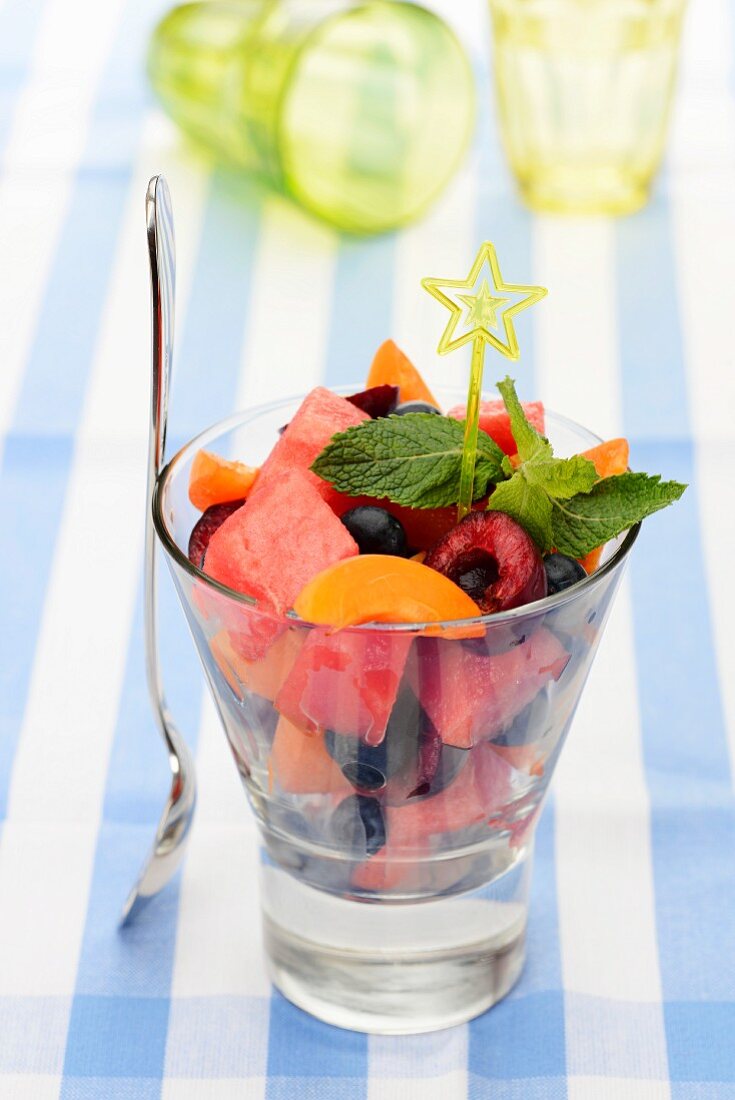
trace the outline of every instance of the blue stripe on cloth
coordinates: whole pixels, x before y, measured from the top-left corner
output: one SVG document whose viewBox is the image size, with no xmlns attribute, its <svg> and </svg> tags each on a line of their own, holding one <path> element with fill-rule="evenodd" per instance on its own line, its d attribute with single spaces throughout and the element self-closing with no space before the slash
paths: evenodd
<svg viewBox="0 0 735 1100">
<path fill-rule="evenodd" d="M 32 50 L 45 6 L 45 0 L 7 0 L 0 7 L 0 152 L 5 147 L 13 120 L 13 111 L 23 88 Z"/>
<path fill-rule="evenodd" d="M 5 819 L 14 757 L 23 722 L 34 653 L 41 620 L 52 549 L 62 514 L 64 493 L 71 462 L 73 443 L 70 438 L 34 438 L 12 434 L 6 441 L 0 475 L 0 514 L 12 517 L 13 537 L 4 542 L 3 568 L 0 572 L 0 603 L 3 625 L 0 635 L 0 819 Z M 43 501 L 38 499 L 42 489 Z"/>
<path fill-rule="evenodd" d="M 724 1066 L 732 1066 L 732 1033 L 725 1028 L 725 1014 L 686 1003 L 735 998 L 735 880 L 732 874 L 732 853 L 735 849 L 735 813 L 701 542 L 694 455 L 691 441 L 681 334 L 677 321 L 674 259 L 667 207 L 659 199 L 640 215 L 621 224 L 618 234 L 618 285 L 626 430 L 636 440 L 648 437 L 649 443 L 633 445 L 632 466 L 691 483 L 682 501 L 647 522 L 631 558 L 632 599 L 645 770 L 651 797 L 652 853 L 658 938 L 669 1060 L 674 1078 L 720 1081 Z M 703 1046 L 682 1042 L 688 1028 L 701 1037 L 705 1034 L 704 1020 L 720 1021 Z M 661 564 L 675 554 L 677 583 L 674 591 L 665 587 Z"/>
<path fill-rule="evenodd" d="M 375 352 L 381 343 L 392 335 L 395 238 L 390 233 L 368 241 L 342 237 L 337 257 L 329 336 L 326 353 L 325 385 L 332 387 L 363 380 L 367 375 Z"/>
<path fill-rule="evenodd" d="M 268 1080 L 266 1100 L 291 1100 L 299 1080 L 312 1078 L 333 1081 L 334 1097 L 347 1100 L 363 1100 L 367 1090 L 367 1035 L 346 1031 L 322 1023 L 294 1006 L 278 993 L 274 991 L 271 1000 L 270 1031 L 267 1072 Z"/>
<path fill-rule="evenodd" d="M 259 192 L 256 186 L 234 173 L 218 167 L 213 173 L 211 189 L 203 223 L 201 251 L 195 267 L 189 302 L 181 329 L 180 348 L 174 349 L 169 418 L 173 434 L 168 447 L 169 453 L 205 428 L 233 411 L 252 287 L 253 265 L 259 231 Z M 177 232 L 180 236 L 190 228 L 178 225 Z M 176 221 L 176 194 L 172 198 L 173 214 Z"/>
<path fill-rule="evenodd" d="M 0 697 L 13 701 L 3 719 L 0 758 L 0 809 L 5 817 L 12 766 L 21 726 L 43 606 L 70 467 L 74 436 L 83 401 L 110 277 L 143 100 L 136 76 L 142 37 L 151 17 L 148 6 L 139 1 L 128 10 L 104 69 L 69 208 L 40 309 L 36 331 L 0 471 L 0 515 L 14 515 L 14 537 L 6 547 L 0 586 L 0 605 L 6 614 L 0 647 Z M 117 163 L 109 174 L 89 170 L 97 162 L 97 146 L 110 140 L 109 131 L 115 134 Z M 123 91 L 131 107 L 122 119 L 116 97 Z M 43 501 L 38 500 L 39 485 L 43 487 Z"/>
<path fill-rule="evenodd" d="M 154 827 L 168 791 L 169 777 L 146 695 L 142 632 L 141 595 L 129 647 L 125 679 L 106 788 L 103 825 L 100 830 L 66 1052 L 61 1100 L 77 1100 L 82 1077 L 100 1075 L 105 1065 L 109 1076 L 122 1079 L 136 1075 L 161 1081 L 164 1072 L 178 909 L 177 882 L 157 896 L 131 925 L 117 931 L 120 908 L 152 840 Z M 225 173 L 214 176 L 205 214 L 190 304 L 182 334 L 179 368 L 175 350 L 171 408 L 174 426 L 188 434 L 203 428 L 208 411 L 213 419 L 231 411 L 237 386 L 244 326 L 250 297 L 257 209 L 239 202 Z M 164 572 L 161 585 L 160 642 L 168 702 L 192 748 L 196 748 L 203 679 L 174 589 Z M 105 1024 L 111 1014 L 131 1043 L 123 1058 L 117 1053 L 116 1028 L 99 1026 L 94 1053 L 88 1047 L 96 1012 Z M 131 818 L 127 802 L 133 789 L 137 792 L 135 818 L 146 817 L 139 827 Z M 140 1000 L 148 998 L 155 1006 L 145 1012 L 145 1028 L 139 1028 Z"/>
</svg>

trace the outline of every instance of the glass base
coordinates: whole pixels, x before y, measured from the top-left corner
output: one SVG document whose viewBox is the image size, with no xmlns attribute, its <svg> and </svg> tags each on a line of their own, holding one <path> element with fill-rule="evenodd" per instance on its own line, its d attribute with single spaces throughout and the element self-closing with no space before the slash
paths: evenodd
<svg viewBox="0 0 735 1100">
<path fill-rule="evenodd" d="M 558 166 L 554 168 L 545 167 L 543 171 L 519 179 L 520 194 L 525 203 L 534 211 L 575 215 L 623 215 L 633 213 L 645 205 L 649 196 L 649 188 L 638 177 L 620 170 L 607 167 L 581 169 Z"/>
<path fill-rule="evenodd" d="M 385 904 L 339 898 L 304 884 L 272 864 L 263 865 L 262 888 L 264 938 L 269 972 L 274 984 L 290 1001 L 323 1021 L 347 1029 L 378 1034 L 414 1034 L 447 1028 L 475 1018 L 506 995 L 519 977 L 525 958 L 525 934 L 530 861 L 527 855 L 496 881 L 467 893 L 420 902 Z"/>
</svg>

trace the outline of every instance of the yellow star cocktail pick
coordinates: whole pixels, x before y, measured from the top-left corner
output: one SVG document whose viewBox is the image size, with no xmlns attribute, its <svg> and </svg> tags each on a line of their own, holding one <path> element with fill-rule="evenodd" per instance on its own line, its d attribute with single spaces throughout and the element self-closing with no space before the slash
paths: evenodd
<svg viewBox="0 0 735 1100">
<path fill-rule="evenodd" d="M 458 514 L 460 520 L 471 510 L 472 502 L 485 348 L 489 344 L 508 358 L 516 360 L 521 356 L 513 322 L 515 315 L 539 301 L 548 291 L 543 287 L 505 283 L 501 274 L 495 249 L 491 242 L 485 242 L 480 248 L 467 278 L 463 280 L 428 278 L 422 279 L 422 286 L 448 309 L 451 315 L 438 346 L 438 354 L 447 354 L 469 342 L 473 344 L 461 473 Z"/>
</svg>

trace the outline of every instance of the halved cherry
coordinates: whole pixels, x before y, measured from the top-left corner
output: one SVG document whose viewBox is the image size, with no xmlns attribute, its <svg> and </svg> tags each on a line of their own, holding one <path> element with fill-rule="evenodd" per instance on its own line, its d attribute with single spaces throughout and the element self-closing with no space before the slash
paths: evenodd
<svg viewBox="0 0 735 1100">
<path fill-rule="evenodd" d="M 582 452 L 582 456 L 593 462 L 598 476 L 603 478 L 624 473 L 628 469 L 629 459 L 629 445 L 626 438 L 617 438 L 602 443 Z M 580 562 L 588 574 L 593 573 L 599 564 L 603 548 L 602 545 L 589 552 Z"/>
<path fill-rule="evenodd" d="M 362 555 L 338 562 L 319 573 L 304 587 L 294 603 L 294 610 L 305 620 L 339 629 L 367 622 L 435 622 L 476 617 L 481 614 L 478 605 L 450 579 L 416 561 L 382 555 Z"/>
<path fill-rule="evenodd" d="M 228 460 L 205 450 L 199 450 L 192 463 L 189 485 L 189 499 L 196 508 L 203 512 L 213 505 L 227 503 L 247 497 L 259 472 L 258 468 L 235 461 Z"/>
<path fill-rule="evenodd" d="M 374 387 L 387 384 L 399 386 L 400 392 L 400 399 L 402 403 L 416 400 L 425 401 L 438 408 L 439 404 L 416 368 L 404 353 L 400 350 L 392 339 L 387 339 L 378 349 L 373 360 L 366 382 L 367 387 Z"/>
<path fill-rule="evenodd" d="M 543 562 L 536 545 L 524 529 L 508 515 L 498 511 L 480 512 L 473 511 L 435 544 L 426 557 L 426 565 L 452 580 L 475 600 L 484 614 L 505 611 L 543 598 L 548 592 Z"/>
</svg>

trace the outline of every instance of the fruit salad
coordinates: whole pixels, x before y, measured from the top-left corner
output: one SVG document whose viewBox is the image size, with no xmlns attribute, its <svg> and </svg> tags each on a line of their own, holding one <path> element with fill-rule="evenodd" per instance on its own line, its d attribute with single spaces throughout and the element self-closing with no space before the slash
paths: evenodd
<svg viewBox="0 0 735 1100">
<path fill-rule="evenodd" d="M 676 499 L 684 486 L 629 471 L 629 445 L 619 438 L 560 457 L 554 453 L 542 402 L 520 403 L 510 378 L 499 384 L 500 397 L 482 402 L 472 510 L 458 523 L 457 508 L 464 407 L 442 408 L 411 361 L 389 340 L 378 350 L 363 389 L 346 397 L 317 386 L 274 436 L 272 450 L 258 469 L 247 454 L 226 456 L 202 449 L 190 465 L 189 501 L 200 513 L 189 538 L 191 605 L 197 608 L 195 632 L 235 756 L 274 862 L 323 890 L 366 900 L 425 897 L 476 887 L 512 865 L 528 838 L 580 694 L 621 570 L 607 567 L 630 543 L 640 519 Z"/>
</svg>

